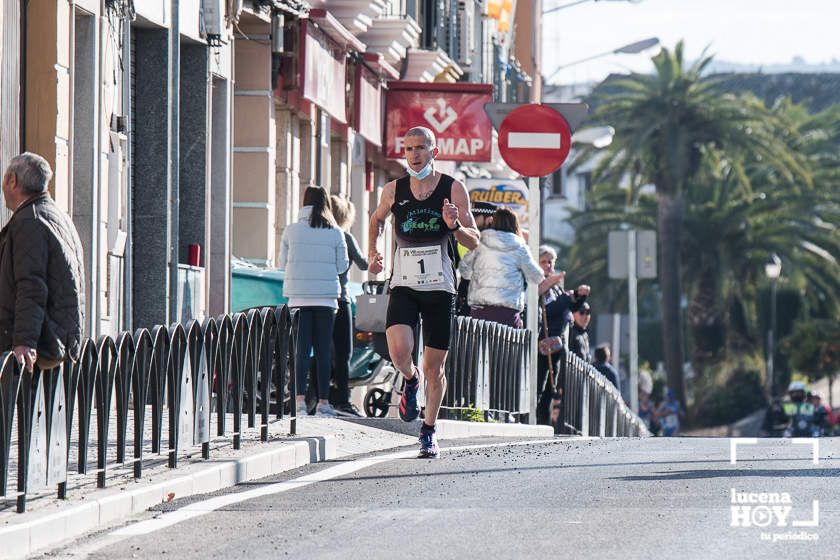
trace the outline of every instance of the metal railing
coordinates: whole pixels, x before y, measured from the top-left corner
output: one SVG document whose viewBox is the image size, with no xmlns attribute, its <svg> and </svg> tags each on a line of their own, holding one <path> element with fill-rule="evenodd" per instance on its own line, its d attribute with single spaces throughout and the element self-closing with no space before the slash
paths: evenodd
<svg viewBox="0 0 840 560">
<path fill-rule="evenodd" d="M 514 416 L 527 413 L 529 404 L 526 391 L 525 376 L 529 370 L 531 361 L 530 350 L 530 331 L 467 317 L 457 316 L 446 365 L 447 378 L 448 382 L 442 408 L 457 411 L 463 411 L 473 409 L 483 411 L 486 420 L 492 418 L 508 421 Z"/>
<path fill-rule="evenodd" d="M 561 433 L 589 436 L 610 437 L 637 437 L 650 435 L 645 424 L 624 402 L 618 389 L 595 368 L 565 349 L 560 349 L 561 358 L 558 362 L 558 388 L 562 388 L 559 423 Z"/>
<path fill-rule="evenodd" d="M 79 474 L 95 474 L 98 488 L 106 487 L 106 472 L 117 464 L 133 464 L 133 476 L 140 479 L 145 463 L 165 455 L 169 468 L 177 468 L 179 458 L 200 448 L 203 459 L 210 457 L 212 411 L 215 415 L 217 436 L 232 439 L 233 449 L 241 448 L 242 416 L 246 414 L 248 428 L 260 427 L 260 441 L 267 441 L 272 398 L 277 419 L 282 418 L 287 395 L 295 393 L 293 348 L 297 326 L 297 314 L 284 307 L 258 309 L 168 328 L 160 326 L 122 334 L 116 339 L 106 336 L 84 342 L 80 360 L 48 371 L 22 372 L 12 353 L 0 355 L 0 496 L 17 499 L 17 512 L 25 511 L 27 494 L 55 485 L 59 498 L 66 498 L 69 469 L 74 468 Z M 16 460 L 17 488 L 10 493 L 8 484 L 10 460 Z M 96 468 L 90 469 L 91 431 L 95 427 Z M 109 462 L 109 449 L 113 447 L 112 421 L 116 422 L 116 457 Z M 70 446 L 74 445 L 76 464 L 71 466 Z M 129 425 L 132 429 L 131 450 L 127 449 Z M 12 446 L 15 423 L 18 445 Z M 150 446 L 145 442 L 150 421 Z M 294 412 L 290 430 L 295 433 Z M 227 423 L 232 412 L 232 426 Z"/>
<path fill-rule="evenodd" d="M 481 411 L 486 419 L 509 421 L 529 412 L 529 402 L 526 379 L 533 358 L 530 354 L 530 331 L 506 326 L 496 323 L 458 316 L 456 321 L 446 365 L 448 384 L 442 408 L 451 410 L 455 418 L 469 410 Z M 618 390 L 592 366 L 564 349 L 559 352 L 557 387 L 562 390 L 558 422 L 560 433 L 606 437 L 639 436 L 650 435 L 642 420 L 625 404 Z"/>
</svg>

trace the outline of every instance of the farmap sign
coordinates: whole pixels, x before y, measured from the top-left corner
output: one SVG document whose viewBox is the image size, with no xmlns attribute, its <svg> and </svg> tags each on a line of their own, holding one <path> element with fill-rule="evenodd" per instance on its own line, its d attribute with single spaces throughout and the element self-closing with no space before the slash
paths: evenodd
<svg viewBox="0 0 840 560">
<path fill-rule="evenodd" d="M 438 159 L 456 161 L 491 161 L 492 125 L 484 110 L 484 104 L 492 102 L 492 85 L 465 83 L 427 83 L 394 81 L 389 83 L 386 98 L 386 156 L 391 159 L 404 158 L 403 136 L 411 127 L 425 126 L 435 133 L 439 150 Z"/>
<path fill-rule="evenodd" d="M 468 178 L 465 185 L 469 193 L 471 205 L 477 202 L 486 202 L 505 207 L 517 214 L 521 226 L 527 229 L 528 221 L 528 193 L 527 186 L 524 181 L 518 180 L 490 179 L 478 179 Z"/>
</svg>

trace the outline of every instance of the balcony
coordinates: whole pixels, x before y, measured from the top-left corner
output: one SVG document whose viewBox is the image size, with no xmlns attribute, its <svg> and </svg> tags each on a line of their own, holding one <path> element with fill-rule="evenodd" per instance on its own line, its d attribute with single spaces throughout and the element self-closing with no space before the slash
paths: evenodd
<svg viewBox="0 0 840 560">
<path fill-rule="evenodd" d="M 368 52 L 377 52 L 383 54 L 389 64 L 399 67 L 408 50 L 418 45 L 421 32 L 421 28 L 412 17 L 382 16 L 373 21 L 366 32 L 358 36 L 368 47 Z"/>
<path fill-rule="evenodd" d="M 402 79 L 406 81 L 429 82 L 440 82 L 455 83 L 463 74 L 463 70 L 441 49 L 430 50 L 422 49 L 410 49 L 407 55 Z"/>
<path fill-rule="evenodd" d="M 328 9 L 342 24 L 346 28 L 355 35 L 366 33 L 374 20 L 384 14 L 389 3 L 388 0 L 328 0 L 309 0 L 312 7 Z"/>
</svg>

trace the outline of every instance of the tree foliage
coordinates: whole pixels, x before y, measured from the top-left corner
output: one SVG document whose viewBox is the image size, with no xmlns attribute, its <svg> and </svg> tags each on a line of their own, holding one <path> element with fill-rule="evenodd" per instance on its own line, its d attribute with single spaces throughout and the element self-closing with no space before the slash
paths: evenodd
<svg viewBox="0 0 840 560">
<path fill-rule="evenodd" d="M 607 296 L 613 306 L 623 307 L 623 287 L 606 278 L 606 238 L 609 231 L 624 228 L 657 229 L 660 243 L 660 278 L 654 283 L 640 283 L 640 292 L 662 294 L 663 344 L 679 346 L 681 296 L 688 300 L 685 319 L 691 332 L 691 361 L 700 377 L 716 363 L 747 353 L 759 354 L 763 338 L 757 330 L 757 289 L 767 282 L 763 267 L 770 253 L 778 253 L 784 262 L 782 282 L 800 290 L 807 315 L 840 318 L 840 233 L 836 226 L 840 217 L 840 105 L 814 114 L 784 98 L 769 107 L 753 95 L 724 92 L 719 78 L 702 76 L 708 57 L 686 68 L 680 42 L 672 52 L 666 49 L 653 58 L 655 73 L 614 80 L 601 92 L 592 121 L 614 126 L 617 135 L 609 149 L 599 152 L 586 148 L 575 164 L 597 158 L 587 210 L 573 214 L 572 223 L 578 233 L 568 266 Z M 676 257 L 675 268 L 667 262 L 669 255 Z"/>
<path fill-rule="evenodd" d="M 784 354 L 788 356 L 791 366 L 799 372 L 809 377 L 812 381 L 823 377 L 836 375 L 840 370 L 840 323 L 836 320 L 818 319 L 798 322 L 793 333 L 782 341 L 781 347 Z"/>
</svg>

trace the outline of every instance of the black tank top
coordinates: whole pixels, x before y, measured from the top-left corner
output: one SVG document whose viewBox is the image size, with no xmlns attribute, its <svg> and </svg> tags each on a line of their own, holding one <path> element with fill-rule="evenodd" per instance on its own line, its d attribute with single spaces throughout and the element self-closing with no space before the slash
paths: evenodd
<svg viewBox="0 0 840 560">
<path fill-rule="evenodd" d="M 410 189 L 410 177 L 406 176 L 397 180 L 396 185 L 394 202 L 391 208 L 393 214 L 397 249 L 401 248 L 439 245 L 441 247 L 442 267 L 444 278 L 443 283 L 426 286 L 410 286 L 416 290 L 423 291 L 440 290 L 455 293 L 455 254 L 453 237 L 442 217 L 442 207 L 445 199 L 452 200 L 452 186 L 455 178 L 441 173 L 439 181 L 431 195 L 422 201 L 415 198 Z M 399 259 L 395 259 L 393 274 L 391 280 L 391 287 L 405 285 L 401 275 Z"/>
<path fill-rule="evenodd" d="M 432 194 L 425 200 L 417 200 L 412 193 L 410 185 L 410 176 L 405 176 L 397 180 L 396 185 L 394 202 L 391 208 L 395 221 L 395 233 L 399 240 L 411 242 L 430 242 L 439 241 L 450 234 L 442 216 L 443 200 L 452 198 L 451 193 L 454 180 L 451 176 L 441 174 L 438 184 Z"/>
</svg>

